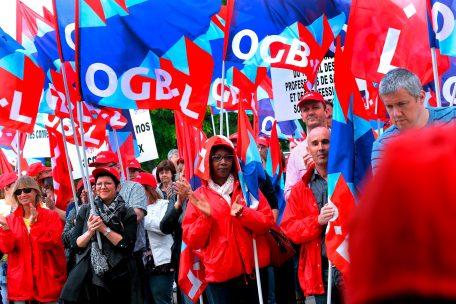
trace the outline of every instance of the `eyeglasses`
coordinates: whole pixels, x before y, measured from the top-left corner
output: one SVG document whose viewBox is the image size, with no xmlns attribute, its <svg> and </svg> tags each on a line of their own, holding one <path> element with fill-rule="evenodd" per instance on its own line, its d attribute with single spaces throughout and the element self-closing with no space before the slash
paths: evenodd
<svg viewBox="0 0 456 304">
<path fill-rule="evenodd" d="M 228 162 L 232 162 L 234 159 L 234 155 L 227 155 L 223 156 L 219 155 L 213 155 L 212 158 L 212 160 L 216 162 L 220 162 L 223 159 Z"/>
<path fill-rule="evenodd" d="M 27 194 L 32 193 L 30 192 L 34 189 L 30 188 L 25 188 L 21 189 L 18 189 L 13 193 L 17 196 L 21 195 L 22 193 L 23 192 Z"/>
</svg>

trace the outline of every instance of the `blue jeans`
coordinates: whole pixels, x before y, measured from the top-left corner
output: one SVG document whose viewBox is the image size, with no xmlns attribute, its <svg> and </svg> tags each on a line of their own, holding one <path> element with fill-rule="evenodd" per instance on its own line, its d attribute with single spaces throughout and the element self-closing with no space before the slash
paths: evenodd
<svg viewBox="0 0 456 304">
<path fill-rule="evenodd" d="M 148 284 L 152 297 L 152 299 L 147 299 L 147 303 L 164 304 L 170 304 L 174 301 L 172 299 L 173 289 L 173 285 L 174 271 L 166 274 L 147 274 L 147 278 Z"/>
</svg>

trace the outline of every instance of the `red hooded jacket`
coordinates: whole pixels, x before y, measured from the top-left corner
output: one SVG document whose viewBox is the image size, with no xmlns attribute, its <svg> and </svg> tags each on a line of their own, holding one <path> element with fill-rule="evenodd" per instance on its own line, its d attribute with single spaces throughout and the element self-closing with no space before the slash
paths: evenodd
<svg viewBox="0 0 456 304">
<path fill-rule="evenodd" d="M 197 173 L 203 180 L 203 185 L 195 191 L 197 197 L 205 196 L 211 205 L 211 216 L 207 217 L 189 202 L 183 221 L 183 239 L 189 248 L 196 250 L 200 249 L 205 270 L 207 282 L 223 282 L 243 274 L 249 274 L 254 273 L 253 236 L 255 236 L 258 252 L 259 267 L 269 266 L 269 250 L 266 240 L 263 235 L 274 223 L 272 212 L 265 198 L 260 193 L 260 201 L 256 211 L 245 206 L 241 216 L 235 217 L 230 214 L 231 208 L 225 199 L 220 194 L 208 187 L 208 180 L 210 176 L 209 158 L 211 149 L 216 145 L 224 145 L 234 151 L 232 144 L 224 137 L 216 136 L 211 138 L 204 144 L 201 155 L 200 166 L 197 165 Z M 233 203 L 240 195 L 240 204 L 245 204 L 239 182 L 236 180 L 233 187 L 232 199 Z M 236 157 L 234 165 L 239 166 Z"/>
<path fill-rule="evenodd" d="M 8 266 L 7 277 L 8 299 L 16 301 L 33 300 L 41 302 L 53 302 L 58 300 L 61 290 L 66 279 L 66 263 L 61 235 L 63 230 L 62 223 L 56 212 L 42 208 L 37 204 L 36 208 L 38 213 L 37 221 L 32 225 L 29 233 L 23 219 L 23 209 L 19 207 L 17 210 L 6 217 L 9 228 L 8 230 L 0 229 L 0 250 L 8 255 Z"/>
<path fill-rule="evenodd" d="M 324 289 L 322 280 L 321 261 L 321 236 L 323 227 L 318 222 L 319 211 L 317 202 L 312 191 L 308 185 L 314 172 L 314 166 L 311 166 L 297 184 L 293 187 L 284 212 L 280 226 L 284 233 L 296 244 L 301 244 L 299 260 L 298 276 L 300 285 L 305 296 L 313 294 L 324 294 Z"/>
</svg>

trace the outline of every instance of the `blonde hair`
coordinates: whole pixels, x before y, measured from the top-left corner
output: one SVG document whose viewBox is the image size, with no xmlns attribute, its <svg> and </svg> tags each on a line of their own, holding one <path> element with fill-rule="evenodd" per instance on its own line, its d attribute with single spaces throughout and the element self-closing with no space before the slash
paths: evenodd
<svg viewBox="0 0 456 304">
<path fill-rule="evenodd" d="M 18 179 L 13 185 L 12 196 L 14 201 L 18 206 L 19 204 L 19 200 L 18 202 L 17 196 L 14 192 L 18 189 L 19 186 L 22 186 L 22 188 L 31 188 L 37 191 L 36 200 L 36 204 L 42 201 L 43 199 L 41 190 L 35 179 L 29 176 L 22 176 L 18 178 Z"/>
</svg>

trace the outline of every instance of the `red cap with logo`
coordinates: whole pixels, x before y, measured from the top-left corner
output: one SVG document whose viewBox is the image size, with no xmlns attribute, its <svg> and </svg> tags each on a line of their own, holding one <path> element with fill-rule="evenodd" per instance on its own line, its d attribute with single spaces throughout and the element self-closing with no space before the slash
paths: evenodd
<svg viewBox="0 0 456 304">
<path fill-rule="evenodd" d="M 269 147 L 269 141 L 267 137 L 262 136 L 257 138 L 257 143 L 258 145 L 262 145 L 266 147 Z"/>
<path fill-rule="evenodd" d="M 156 178 L 151 174 L 146 172 L 142 172 L 132 181 L 140 183 L 142 185 L 148 185 L 152 187 L 152 188 L 156 188 L 157 187 L 157 183 Z"/>
<path fill-rule="evenodd" d="M 237 140 L 238 138 L 238 132 L 236 132 L 232 134 L 229 136 L 229 138 L 232 142 L 232 140 Z"/>
<path fill-rule="evenodd" d="M 79 191 L 83 186 L 83 179 L 79 180 L 79 181 L 77 185 L 77 191 Z M 95 179 L 91 174 L 89 177 L 89 180 L 91 184 L 95 184 Z"/>
<path fill-rule="evenodd" d="M 314 91 L 309 91 L 311 92 L 306 92 L 301 99 L 298 104 L 298 108 L 299 107 L 303 106 L 304 103 L 312 101 L 319 101 L 326 105 L 326 102 L 322 95 L 318 92 Z"/>
<path fill-rule="evenodd" d="M 94 162 L 89 164 L 89 167 L 94 167 L 100 165 L 105 165 L 111 163 L 118 163 L 118 158 L 116 154 L 114 152 L 110 151 L 103 151 L 99 153 L 98 153 Z"/>
<path fill-rule="evenodd" d="M 0 189 L 2 189 L 9 185 L 15 183 L 18 178 L 17 173 L 15 172 L 9 172 L 11 173 L 6 173 L 1 175 L 0 178 Z"/>
<path fill-rule="evenodd" d="M 52 169 L 53 168 L 44 166 L 41 162 L 36 162 L 38 163 L 34 163 L 28 167 L 27 174 L 27 175 L 32 177 L 36 176 L 42 172 L 52 170 Z"/>
<path fill-rule="evenodd" d="M 99 175 L 106 174 L 110 175 L 118 181 L 120 182 L 120 176 L 119 172 L 116 168 L 110 167 L 102 167 L 95 169 L 92 173 L 93 177 L 94 177 L 95 181 Z"/>
<path fill-rule="evenodd" d="M 138 160 L 137 159 L 133 159 L 127 162 L 127 169 L 131 169 L 129 168 L 136 169 L 140 169 L 138 170 L 143 171 Z"/>
</svg>

